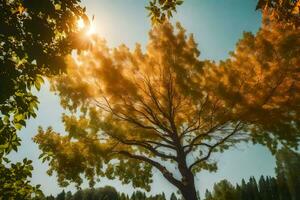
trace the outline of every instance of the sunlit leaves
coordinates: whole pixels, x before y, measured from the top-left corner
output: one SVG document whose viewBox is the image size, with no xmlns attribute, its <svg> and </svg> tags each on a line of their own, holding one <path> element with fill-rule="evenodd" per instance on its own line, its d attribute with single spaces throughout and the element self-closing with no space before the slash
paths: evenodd
<svg viewBox="0 0 300 200">
<path fill-rule="evenodd" d="M 181 5 L 183 2 L 183 0 L 150 0 L 150 2 L 148 6 L 146 8 L 149 12 L 149 16 L 153 24 L 161 23 L 172 17 L 174 12 L 176 12 L 177 6 Z"/>
<path fill-rule="evenodd" d="M 259 0 L 257 4 L 257 5 L 256 9 L 260 9 L 264 12 L 268 14 L 270 18 L 279 22 L 283 25 L 292 25 L 291 27 L 293 28 L 298 27 L 299 29 L 300 21 L 300 1 L 298 0 Z"/>
<path fill-rule="evenodd" d="M 226 61 L 221 63 L 216 67 L 207 72 L 209 78 L 208 87 L 216 91 L 225 101 L 228 106 L 232 106 L 235 114 L 244 120 L 251 123 L 248 130 L 252 133 L 254 142 L 262 143 L 268 146 L 272 151 L 275 150 L 279 143 L 289 146 L 297 147 L 300 138 L 299 129 L 299 79 L 300 30 L 292 25 L 279 23 L 276 21 L 270 21 L 266 20 L 261 28 L 256 35 L 249 33 L 244 33 L 243 37 L 238 43 L 235 52 L 232 53 L 232 57 Z"/>
</svg>

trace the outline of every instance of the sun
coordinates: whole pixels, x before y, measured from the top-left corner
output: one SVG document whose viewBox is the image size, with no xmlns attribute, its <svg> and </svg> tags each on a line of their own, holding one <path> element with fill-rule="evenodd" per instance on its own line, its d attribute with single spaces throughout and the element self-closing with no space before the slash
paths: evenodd
<svg viewBox="0 0 300 200">
<path fill-rule="evenodd" d="M 96 34 L 96 27 L 94 23 L 92 22 L 89 26 L 89 27 L 86 33 L 88 36 Z"/>
<path fill-rule="evenodd" d="M 77 26 L 79 29 L 83 29 L 85 26 L 84 20 L 81 18 L 77 21 Z"/>
<path fill-rule="evenodd" d="M 96 34 L 97 30 L 96 32 L 96 27 L 94 23 L 94 21 L 91 21 L 89 25 L 85 24 L 84 20 L 81 17 L 77 22 L 77 27 L 80 29 L 85 29 L 86 31 L 86 35 L 89 36 Z"/>
</svg>

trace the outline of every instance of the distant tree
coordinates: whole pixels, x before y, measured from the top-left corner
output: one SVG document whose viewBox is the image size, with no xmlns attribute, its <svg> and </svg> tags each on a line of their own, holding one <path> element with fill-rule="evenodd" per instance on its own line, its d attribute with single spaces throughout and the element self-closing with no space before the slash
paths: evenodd
<svg viewBox="0 0 300 200">
<path fill-rule="evenodd" d="M 56 200 L 65 200 L 66 198 L 66 194 L 64 190 L 62 192 L 57 195 Z"/>
<path fill-rule="evenodd" d="M 299 189 L 300 187 L 300 175 L 299 171 L 300 163 L 300 154 L 292 151 L 292 150 L 284 148 L 279 151 L 276 155 L 276 173 L 278 181 L 280 182 L 282 186 L 280 187 L 285 187 L 283 186 L 285 183 L 288 188 L 292 200 L 300 199 Z"/>
<path fill-rule="evenodd" d="M 215 200 L 237 200 L 236 192 L 234 187 L 230 182 L 226 180 L 222 180 L 214 185 L 212 195 L 212 199 Z"/>
<path fill-rule="evenodd" d="M 126 195 L 123 193 L 121 193 L 121 195 L 119 197 L 120 200 L 129 200 L 129 199 L 128 195 Z"/>
<path fill-rule="evenodd" d="M 83 191 L 82 190 L 78 190 L 73 196 L 73 200 L 82 200 L 83 198 Z"/>
<path fill-rule="evenodd" d="M 205 196 L 204 200 L 213 200 L 213 196 L 211 192 L 208 190 L 205 191 Z"/>
<path fill-rule="evenodd" d="M 173 192 L 170 197 L 170 200 L 178 200 L 175 194 Z"/>
<path fill-rule="evenodd" d="M 270 179 L 270 186 L 272 193 L 271 191 L 272 199 L 273 200 L 280 200 L 280 196 L 278 188 L 278 183 L 276 178 L 272 177 Z"/>
<path fill-rule="evenodd" d="M 49 200 L 55 200 L 55 197 L 52 195 L 48 196 L 44 199 Z"/>
<path fill-rule="evenodd" d="M 249 182 L 247 184 L 247 191 L 249 199 L 256 200 L 260 200 L 259 191 L 257 183 L 254 177 L 250 177 Z"/>
<path fill-rule="evenodd" d="M 68 200 L 72 200 L 72 196 L 73 196 L 71 191 L 68 191 L 66 194 L 66 198 L 64 199 Z"/>
</svg>

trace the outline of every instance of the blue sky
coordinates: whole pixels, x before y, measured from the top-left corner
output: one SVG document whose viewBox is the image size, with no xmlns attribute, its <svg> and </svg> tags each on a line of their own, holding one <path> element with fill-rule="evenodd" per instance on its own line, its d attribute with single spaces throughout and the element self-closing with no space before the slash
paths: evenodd
<svg viewBox="0 0 300 200">
<path fill-rule="evenodd" d="M 261 17 L 259 13 L 255 11 L 256 0 L 186 0 L 184 4 L 178 9 L 178 13 L 174 17 L 173 21 L 180 21 L 187 30 L 188 33 L 193 33 L 200 49 L 202 59 L 212 59 L 217 61 L 228 57 L 228 52 L 234 50 L 235 44 L 242 35 L 243 31 L 249 31 L 256 32 L 260 25 Z M 147 12 L 144 8 L 147 4 L 147 0 L 82 0 L 82 3 L 87 7 L 87 11 L 90 16 L 94 15 L 96 25 L 100 35 L 106 39 L 109 46 L 114 47 L 123 43 L 132 48 L 137 42 L 145 46 L 147 42 L 148 34 L 150 27 L 150 23 L 147 16 Z M 202 172 L 196 176 L 197 187 L 202 195 L 206 188 L 211 189 L 214 183 L 226 178 L 234 184 L 241 181 L 242 178 L 248 179 L 251 176 L 259 177 L 261 175 L 274 175 L 275 160 L 266 148 L 259 145 L 254 146 L 250 144 L 242 144 L 237 147 L 232 148 L 226 152 L 215 156 L 215 158 L 219 163 L 219 170 L 215 173 Z M 47 168 L 47 164 L 42 164 L 38 157 L 40 153 L 36 144 L 32 143 L 32 138 L 36 133 L 39 125 L 45 128 L 52 125 L 55 130 L 62 132 L 64 130 L 61 122 L 61 114 L 63 111 L 59 104 L 59 98 L 49 91 L 49 86 L 47 83 L 38 94 L 40 104 L 37 118 L 29 120 L 27 126 L 20 133 L 22 140 L 22 145 L 19 149 L 18 153 L 12 153 L 10 156 L 12 160 L 17 161 L 27 157 L 33 160 L 34 169 L 32 180 L 33 184 L 41 184 L 45 194 L 56 194 L 63 189 L 57 186 L 56 177 L 50 177 L 46 174 Z M 164 192 L 168 194 L 175 191 L 173 187 L 161 177 L 158 171 L 154 171 L 154 182 L 151 193 L 157 193 Z M 96 186 L 111 185 L 115 187 L 120 191 L 131 193 L 134 189 L 129 185 L 121 185 L 119 181 L 111 181 L 101 178 L 101 182 Z M 74 185 L 65 189 L 74 191 Z"/>
</svg>

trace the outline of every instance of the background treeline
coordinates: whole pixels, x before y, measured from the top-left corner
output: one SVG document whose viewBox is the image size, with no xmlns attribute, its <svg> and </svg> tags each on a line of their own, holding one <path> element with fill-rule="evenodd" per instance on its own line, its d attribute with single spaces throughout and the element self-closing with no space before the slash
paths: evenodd
<svg viewBox="0 0 300 200">
<path fill-rule="evenodd" d="M 250 178 L 247 183 L 243 178 L 241 184 L 238 184 L 234 187 L 229 181 L 225 180 L 220 181 L 219 183 L 215 184 L 212 192 L 207 190 L 205 194 L 205 200 L 300 200 L 300 154 L 287 149 L 281 149 L 276 155 L 276 177 L 268 177 L 261 176 L 259 180 L 257 180 L 253 177 Z"/>
<path fill-rule="evenodd" d="M 262 176 L 257 181 L 253 176 L 246 182 L 243 178 L 241 183 L 234 186 L 227 180 L 223 180 L 215 184 L 212 191 L 206 190 L 204 200 L 300 200 L 300 154 L 287 149 L 281 149 L 276 155 L 276 169 L 275 167 L 276 177 Z M 50 200 L 168 200 L 164 193 L 153 196 L 147 196 L 144 192 L 138 191 L 134 192 L 131 196 L 123 193 L 118 193 L 115 188 L 108 186 L 101 188 L 80 190 L 73 194 L 70 192 L 63 191 L 55 197 L 50 196 L 45 199 Z M 181 199 L 173 193 L 170 198 L 170 200 L 177 200 Z"/>
<path fill-rule="evenodd" d="M 92 189 L 88 189 L 80 190 L 73 194 L 73 196 L 71 192 L 67 192 L 63 191 L 56 196 L 58 197 L 49 196 L 45 199 L 47 200 L 167 200 L 164 193 L 153 196 L 147 196 L 146 193 L 139 191 L 134 192 L 132 195 L 128 195 L 123 193 L 118 193 L 115 188 L 114 188 L 110 186 L 106 186 L 102 188 Z M 176 196 L 172 193 L 171 200 L 177 200 Z"/>
</svg>

